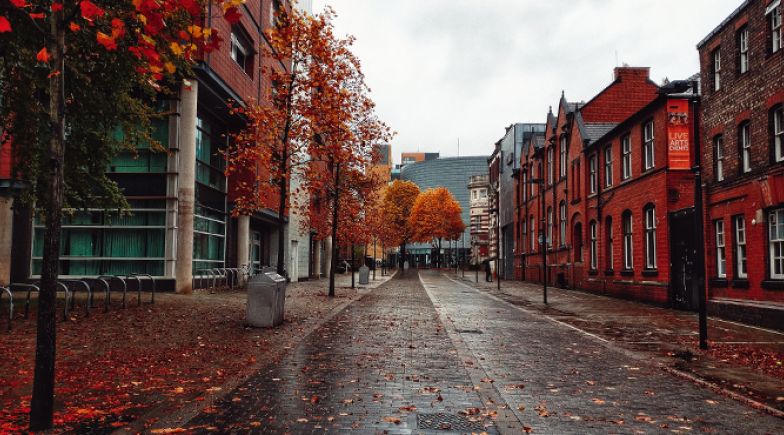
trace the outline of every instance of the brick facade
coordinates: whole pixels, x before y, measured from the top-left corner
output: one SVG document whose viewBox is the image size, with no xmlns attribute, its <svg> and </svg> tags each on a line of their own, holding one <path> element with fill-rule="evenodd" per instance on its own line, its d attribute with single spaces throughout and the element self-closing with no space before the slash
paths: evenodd
<svg viewBox="0 0 784 435">
<path fill-rule="evenodd" d="M 698 45 L 703 86 L 702 109 L 702 149 L 705 182 L 706 274 L 709 280 L 709 297 L 715 300 L 730 299 L 784 302 L 784 279 L 775 266 L 777 244 L 772 239 L 771 222 L 775 211 L 784 207 L 784 166 L 780 154 L 775 151 L 774 116 L 784 102 L 784 48 L 773 52 L 772 14 L 781 12 L 782 6 L 772 11 L 772 1 L 751 0 L 745 2 L 723 23 Z M 720 58 L 719 85 L 717 90 L 715 64 L 716 56 Z M 717 235 L 717 225 L 723 229 L 724 247 Z M 745 249 L 745 272 L 742 253 Z M 721 153 L 717 153 L 717 144 L 721 146 Z M 745 153 L 743 143 L 748 143 Z"/>
</svg>

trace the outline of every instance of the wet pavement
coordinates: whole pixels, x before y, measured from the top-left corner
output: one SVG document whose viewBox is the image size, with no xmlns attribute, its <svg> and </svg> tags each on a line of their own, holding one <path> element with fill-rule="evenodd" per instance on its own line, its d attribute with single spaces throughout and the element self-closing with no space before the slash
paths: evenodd
<svg viewBox="0 0 784 435">
<path fill-rule="evenodd" d="M 278 363 L 258 373 L 185 425 L 199 432 L 317 433 L 330 432 L 372 433 L 551 433 L 555 434 L 616 433 L 784 433 L 784 421 L 670 375 L 653 364 L 630 357 L 601 340 L 534 312 L 526 311 L 433 272 L 422 272 L 421 282 L 413 270 L 378 287 L 318 328 Z"/>
</svg>

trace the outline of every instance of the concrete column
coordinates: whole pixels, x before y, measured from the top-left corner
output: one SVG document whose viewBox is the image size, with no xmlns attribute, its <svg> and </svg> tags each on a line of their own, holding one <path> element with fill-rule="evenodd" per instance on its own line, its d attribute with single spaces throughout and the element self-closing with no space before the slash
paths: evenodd
<svg viewBox="0 0 784 435">
<path fill-rule="evenodd" d="M 323 244 L 324 242 L 325 256 L 324 254 L 325 259 L 324 276 L 328 277 L 330 273 L 332 254 L 332 240 L 331 236 L 324 239 Z"/>
<path fill-rule="evenodd" d="M 321 257 L 322 241 L 316 240 L 314 244 L 314 249 L 313 272 L 314 278 L 319 279 L 321 276 Z"/>
<path fill-rule="evenodd" d="M 13 199 L 9 197 L 0 196 L 0 285 L 6 285 L 10 283 L 11 275 L 12 241 L 13 235 Z"/>
<path fill-rule="evenodd" d="M 247 267 L 250 272 L 250 217 L 246 215 L 241 215 L 238 217 L 237 234 L 237 267 L 249 266 Z"/>
<path fill-rule="evenodd" d="M 186 294 L 192 293 L 193 242 L 195 197 L 196 145 L 198 83 L 194 80 L 189 80 L 182 85 L 180 93 L 181 102 L 180 113 L 180 126 L 178 164 L 178 188 L 177 247 L 175 273 L 177 293 Z"/>
</svg>

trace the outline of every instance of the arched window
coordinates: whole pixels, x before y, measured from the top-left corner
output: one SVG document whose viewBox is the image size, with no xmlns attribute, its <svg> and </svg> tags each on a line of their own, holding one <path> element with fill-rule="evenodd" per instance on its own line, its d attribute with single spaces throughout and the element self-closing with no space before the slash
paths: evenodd
<svg viewBox="0 0 784 435">
<path fill-rule="evenodd" d="M 583 262 L 583 247 L 582 228 L 581 223 L 577 222 L 574 226 L 573 239 L 575 262 Z"/>
<path fill-rule="evenodd" d="M 644 208 L 645 238 L 645 265 L 646 269 L 656 269 L 657 265 L 656 258 L 656 223 L 655 208 L 653 204 L 649 204 Z"/>
<path fill-rule="evenodd" d="M 605 247 L 606 251 L 605 258 L 606 266 L 607 270 L 613 270 L 614 266 L 613 243 L 613 236 L 612 217 L 608 216 L 605 221 L 605 240 L 606 238 Z"/>
<path fill-rule="evenodd" d="M 547 210 L 546 220 L 547 242 L 547 246 L 551 248 L 553 241 L 552 242 L 553 231 L 553 212 L 552 207 L 548 207 Z"/>
<path fill-rule="evenodd" d="M 559 205 L 559 220 L 560 218 L 559 227 L 559 239 L 561 247 L 566 245 L 567 212 L 565 200 L 562 200 Z"/>
<path fill-rule="evenodd" d="M 598 250 L 597 241 L 597 224 L 595 220 L 591 220 L 589 224 L 590 248 L 590 270 L 597 270 L 598 266 L 598 255 L 597 248 Z"/>
<path fill-rule="evenodd" d="M 548 185 L 552 185 L 554 178 L 554 147 L 547 148 L 547 181 Z"/>
<path fill-rule="evenodd" d="M 566 135 L 562 135 L 560 141 L 560 165 L 559 170 L 561 179 L 566 177 L 567 157 L 567 139 Z"/>
<path fill-rule="evenodd" d="M 536 251 L 536 247 L 538 236 L 536 232 L 535 219 L 533 215 L 532 214 L 529 218 L 530 228 L 530 248 L 531 252 L 535 252 Z"/>
<path fill-rule="evenodd" d="M 633 248 L 632 231 L 633 231 L 632 224 L 632 214 L 630 210 L 625 210 L 622 216 L 623 242 L 623 259 L 624 269 L 629 270 L 633 269 Z"/>
</svg>

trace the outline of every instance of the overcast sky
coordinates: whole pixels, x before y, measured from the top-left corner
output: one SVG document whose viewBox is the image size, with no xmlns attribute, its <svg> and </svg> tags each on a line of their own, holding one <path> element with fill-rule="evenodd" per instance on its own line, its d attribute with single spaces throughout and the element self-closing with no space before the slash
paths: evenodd
<svg viewBox="0 0 784 435">
<path fill-rule="evenodd" d="M 314 13 L 330 4 L 337 12 L 336 28 L 338 35 L 352 34 L 357 37 L 355 52 L 361 60 L 380 117 L 398 133 L 392 143 L 394 160 L 399 163 L 401 151 L 440 152 L 442 156 L 458 155 L 458 137 L 461 155 L 490 155 L 495 142 L 503 136 L 505 127 L 514 122 L 544 122 L 549 105 L 556 111 L 560 93 L 564 89 L 568 101 L 586 101 L 610 83 L 614 66 L 624 64 L 651 67 L 651 78 L 659 84 L 664 77 L 672 79 L 685 78 L 700 70 L 695 45 L 741 4 L 740 0 L 332 0 L 313 0 Z"/>
</svg>

